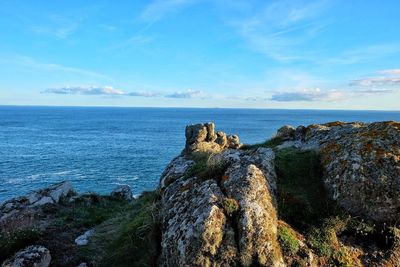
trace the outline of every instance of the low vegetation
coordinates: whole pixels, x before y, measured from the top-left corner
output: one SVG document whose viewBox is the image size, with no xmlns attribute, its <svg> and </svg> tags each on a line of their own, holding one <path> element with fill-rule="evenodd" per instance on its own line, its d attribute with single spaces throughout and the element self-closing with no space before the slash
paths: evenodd
<svg viewBox="0 0 400 267">
<path fill-rule="evenodd" d="M 231 198 L 224 198 L 222 201 L 222 205 L 225 212 L 228 216 L 232 217 L 239 209 L 239 204 L 235 199 Z"/>
<path fill-rule="evenodd" d="M 159 214 L 159 203 L 160 197 L 158 191 L 143 193 L 138 199 L 134 201 L 132 209 L 127 213 L 121 216 L 111 219 L 96 227 L 96 233 L 87 248 L 83 248 L 81 252 L 82 256 L 89 262 L 94 265 L 103 266 L 156 266 L 160 251 L 161 233 L 160 225 L 161 221 Z"/>
<path fill-rule="evenodd" d="M 283 251 L 284 251 L 285 255 L 296 255 L 300 248 L 300 243 L 295 234 L 293 230 L 286 226 L 279 226 L 278 229 L 278 240 L 280 244 Z"/>
<path fill-rule="evenodd" d="M 38 230 L 32 229 L 26 229 L 20 230 L 8 234 L 4 233 L 0 233 L 0 262 L 1 262 L 11 256 L 17 251 L 35 243 L 40 238 L 41 234 Z"/>
</svg>

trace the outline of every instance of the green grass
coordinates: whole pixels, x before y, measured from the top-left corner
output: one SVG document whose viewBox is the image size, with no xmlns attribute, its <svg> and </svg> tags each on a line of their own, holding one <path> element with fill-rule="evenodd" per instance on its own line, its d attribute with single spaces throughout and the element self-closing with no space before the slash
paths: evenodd
<svg viewBox="0 0 400 267">
<path fill-rule="evenodd" d="M 77 199 L 73 204 L 69 204 L 65 207 L 59 210 L 56 214 L 55 223 L 63 225 L 67 227 L 74 228 L 84 227 L 87 228 L 92 227 L 99 224 L 108 219 L 119 214 L 126 212 L 132 209 L 132 204 L 127 201 L 116 200 L 109 197 L 100 197 L 94 194 L 92 195 L 85 196 L 85 199 Z"/>
<path fill-rule="evenodd" d="M 288 227 L 284 226 L 280 226 L 279 228 L 278 226 L 278 240 L 280 244 L 282 249 L 285 253 L 287 255 L 296 255 L 300 248 L 300 243 L 296 237 L 295 232 L 294 234 L 293 230 Z"/>
<path fill-rule="evenodd" d="M 313 151 L 302 151 L 290 148 L 276 151 L 276 172 L 278 177 L 277 184 L 278 189 L 277 193 L 277 197 L 279 217 L 297 228 L 302 229 L 319 222 L 316 218 L 327 218 L 332 210 L 328 201 L 326 195 L 322 182 L 322 170 L 320 166 L 319 157 L 317 153 Z"/>
<path fill-rule="evenodd" d="M 96 233 L 87 248 L 82 248 L 81 252 L 88 262 L 93 262 L 100 266 L 156 266 L 160 251 L 161 233 L 160 225 L 161 221 L 159 213 L 160 199 L 159 191 L 144 192 L 140 198 L 134 201 L 133 206 L 129 213 L 116 217 L 105 222 L 96 229 Z"/>
<path fill-rule="evenodd" d="M 283 142 L 283 140 L 277 137 L 274 137 L 262 143 L 256 144 L 251 145 L 245 144 L 241 147 L 241 149 L 246 150 L 254 150 L 260 147 L 270 148 L 274 148 L 282 144 Z"/>
<path fill-rule="evenodd" d="M 38 230 L 34 229 L 25 229 L 23 230 L 19 230 L 9 234 L 0 233 L 0 262 L 1 262 L 11 256 L 18 251 L 28 246 L 33 244 L 40 238 L 41 234 Z"/>
</svg>

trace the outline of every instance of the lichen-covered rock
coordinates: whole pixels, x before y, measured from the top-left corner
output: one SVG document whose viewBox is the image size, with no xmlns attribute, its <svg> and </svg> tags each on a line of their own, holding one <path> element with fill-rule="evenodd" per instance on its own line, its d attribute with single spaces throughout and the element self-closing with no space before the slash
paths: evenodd
<svg viewBox="0 0 400 267">
<path fill-rule="evenodd" d="M 178 156 L 169 163 L 162 174 L 160 180 L 160 187 L 163 188 L 167 186 L 176 180 L 184 176 L 185 172 L 189 169 L 188 168 L 194 164 L 194 161 L 187 158 L 188 157 L 182 156 Z"/>
<path fill-rule="evenodd" d="M 320 125 L 311 125 L 298 131 L 293 139 L 296 146 L 302 149 L 315 149 L 320 152 L 322 165 L 324 170 L 324 183 L 332 199 L 336 200 L 339 205 L 351 213 L 381 222 L 399 221 L 400 217 L 400 122 L 379 122 L 367 124 L 361 123 L 353 123 L 333 122 Z"/>
<path fill-rule="evenodd" d="M 236 261 L 237 252 L 234 239 L 234 232 L 223 211 L 220 207 L 220 203 L 223 197 L 223 194 L 215 181 L 211 180 L 204 181 L 200 184 L 196 184 L 195 179 L 193 178 L 188 180 L 181 179 L 177 180 L 168 186 L 165 190 L 162 199 L 162 220 L 163 226 L 161 248 L 162 246 L 161 266 L 232 266 Z"/>
<path fill-rule="evenodd" d="M 239 148 L 241 144 L 238 135 L 232 135 L 227 137 L 225 133 L 218 131 L 220 132 L 215 133 L 215 125 L 212 123 L 207 123 L 201 124 L 190 125 L 186 127 L 185 133 L 186 137 L 185 154 L 189 155 L 194 152 L 218 153 L 227 148 Z"/>
<path fill-rule="evenodd" d="M 252 164 L 248 165 L 243 162 L 239 162 L 230 167 L 227 172 L 227 178 L 223 183 L 223 187 L 228 197 L 232 198 L 238 201 L 240 209 L 238 213 L 237 229 L 239 229 L 238 237 L 239 243 L 239 254 L 241 266 L 252 266 L 256 265 L 267 266 L 284 266 L 281 250 L 277 241 L 277 214 L 270 191 L 267 185 L 267 180 L 261 170 Z"/>
<path fill-rule="evenodd" d="M 4 267 L 47 267 L 50 265 L 51 257 L 50 253 L 48 249 L 42 246 L 31 246 L 19 251 L 11 258 L 5 261 L 1 266 Z"/>
<path fill-rule="evenodd" d="M 132 191 L 129 185 L 118 185 L 111 193 L 111 197 L 121 200 L 129 201 L 132 200 Z"/>
</svg>

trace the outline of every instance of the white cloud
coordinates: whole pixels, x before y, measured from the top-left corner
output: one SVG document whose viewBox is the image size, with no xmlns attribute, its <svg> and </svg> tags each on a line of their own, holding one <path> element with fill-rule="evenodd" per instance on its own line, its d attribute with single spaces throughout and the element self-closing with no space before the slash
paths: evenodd
<svg viewBox="0 0 400 267">
<path fill-rule="evenodd" d="M 328 102 L 344 100 L 345 96 L 344 92 L 337 90 L 323 91 L 317 88 L 312 90 L 293 91 L 283 92 L 278 92 L 273 94 L 270 100 L 274 101 L 283 102 L 295 102 L 304 101 L 308 102 L 319 101 L 328 101 Z"/>
<path fill-rule="evenodd" d="M 169 94 L 165 95 L 166 98 L 182 98 L 186 99 L 195 98 L 200 98 L 205 96 L 203 92 L 199 90 L 186 90 L 188 91 L 180 92 L 176 92 Z"/>
<path fill-rule="evenodd" d="M 45 90 L 44 93 L 60 94 L 65 95 L 79 94 L 84 95 L 125 95 L 126 93 L 120 89 L 116 89 L 110 86 L 71 86 L 73 87 L 66 86 L 68 87 L 53 88 Z"/>
<path fill-rule="evenodd" d="M 400 90 L 400 69 L 389 69 L 387 70 L 382 70 L 377 72 L 382 75 L 380 76 L 366 77 L 365 78 L 357 79 L 350 81 L 350 86 L 367 87 L 375 88 L 378 87 L 395 87 Z M 384 90 L 386 89 L 379 88 L 379 90 Z"/>
</svg>

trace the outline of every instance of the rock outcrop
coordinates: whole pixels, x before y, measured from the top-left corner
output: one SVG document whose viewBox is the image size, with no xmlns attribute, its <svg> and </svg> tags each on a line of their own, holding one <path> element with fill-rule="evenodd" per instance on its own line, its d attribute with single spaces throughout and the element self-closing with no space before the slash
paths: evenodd
<svg viewBox="0 0 400 267">
<path fill-rule="evenodd" d="M 63 199 L 69 198 L 75 194 L 71 184 L 68 180 L 51 186 L 47 188 L 30 193 L 27 195 L 9 200 L 1 204 L 0 209 L 0 232 L 12 231 L 14 229 L 32 227 L 36 217 L 38 214 L 37 209 L 45 205 L 59 203 Z"/>
<path fill-rule="evenodd" d="M 186 137 L 186 144 L 184 152 L 185 154 L 189 154 L 193 152 L 203 152 L 218 153 L 227 148 L 239 148 L 241 145 L 238 135 L 232 135 L 228 136 L 223 132 L 219 131 L 215 134 L 215 127 L 214 123 L 210 123 L 190 125 L 186 127 L 185 133 Z"/>
<path fill-rule="evenodd" d="M 276 186 L 276 178 L 273 161 L 273 153 L 271 149 L 261 148 L 254 152 L 237 150 L 241 145 L 238 137 L 234 135 L 228 137 L 222 132 L 214 133 L 214 123 L 192 125 L 186 128 L 186 147 L 183 155 L 175 159 L 168 165 L 161 178 L 160 183 L 163 189 L 162 202 L 162 237 L 161 266 L 168 266 L 284 266 L 281 250 L 277 242 L 277 217 L 274 194 Z M 205 165 L 213 170 L 208 177 L 187 176 L 188 170 L 197 163 L 189 158 L 198 152 L 211 153 Z M 238 203 L 237 210 L 233 209 L 226 203 Z"/>
<path fill-rule="evenodd" d="M 47 267 L 50 265 L 51 257 L 50 253 L 48 249 L 42 246 L 30 246 L 17 252 L 13 257 L 5 261 L 1 266 L 4 267 Z"/>
<path fill-rule="evenodd" d="M 321 161 L 324 171 L 324 183 L 331 197 L 341 206 L 353 214 L 381 222 L 400 221 L 400 123 L 394 122 L 379 122 L 367 124 L 361 123 L 351 123 L 333 122 L 320 125 L 300 126 L 295 130 L 296 134 L 290 139 L 291 145 L 304 149 L 315 149 L 320 153 Z M 277 132 L 287 132 L 287 130 L 280 130 Z"/>
</svg>

